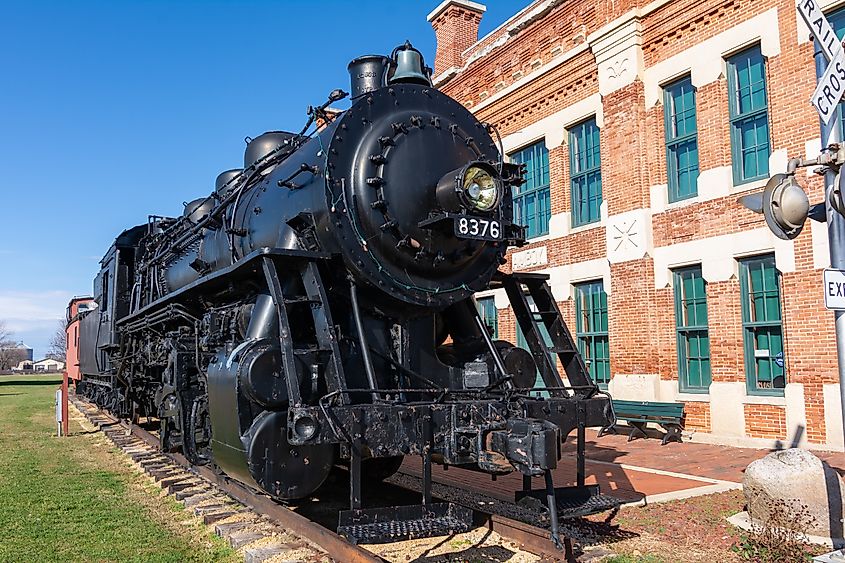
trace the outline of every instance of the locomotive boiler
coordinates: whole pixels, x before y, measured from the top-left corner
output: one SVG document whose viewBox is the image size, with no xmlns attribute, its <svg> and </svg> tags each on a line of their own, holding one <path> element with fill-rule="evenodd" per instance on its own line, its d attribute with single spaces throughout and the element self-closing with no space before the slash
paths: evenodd
<svg viewBox="0 0 845 563">
<path fill-rule="evenodd" d="M 351 508 L 340 516 L 340 529 L 354 541 L 379 541 L 384 518 L 401 521 L 392 534 L 435 534 L 468 525 L 466 512 L 431 500 L 431 464 L 455 465 L 494 475 L 518 471 L 525 477 L 523 494 L 544 501 L 554 537 L 559 517 L 585 514 L 614 505 L 615 501 L 584 485 L 584 428 L 612 423 L 611 400 L 592 381 L 543 275 L 500 272 L 508 247 L 524 244 L 524 228 L 513 222 L 512 194 L 523 183 L 521 167 L 505 162 L 493 127 L 476 119 L 466 108 L 433 87 L 421 54 L 407 42 L 388 56 L 364 56 L 350 62 L 351 107 L 337 114 L 328 107 L 348 95 L 335 89 L 325 104 L 309 109 L 309 121 L 299 133 L 269 132 L 248 140 L 243 167 L 219 174 L 212 195 L 187 203 L 181 218 L 151 216 L 148 222 L 122 232 L 104 258 L 93 289 L 98 306 L 80 319 L 80 354 L 83 377 L 76 390 L 124 417 L 159 419 L 161 448 L 181 451 L 195 464 L 213 463 L 231 477 L 284 501 L 309 498 L 338 464 L 349 472 Z M 364 509 L 360 480 L 386 477 L 397 470 L 406 456 L 420 456 L 423 464 L 423 504 L 413 510 Z M 477 311 L 473 294 L 493 288 L 510 301 L 529 350 L 493 338 Z M 577 430 L 578 485 L 571 490 L 555 489 L 550 476 L 559 459 L 561 442 Z M 545 476 L 546 488 L 531 491 L 531 476 Z"/>
</svg>

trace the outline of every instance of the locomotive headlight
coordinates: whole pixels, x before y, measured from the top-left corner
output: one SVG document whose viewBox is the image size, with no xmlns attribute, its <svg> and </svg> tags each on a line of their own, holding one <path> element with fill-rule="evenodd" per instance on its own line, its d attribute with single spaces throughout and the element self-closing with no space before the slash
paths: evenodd
<svg viewBox="0 0 845 563">
<path fill-rule="evenodd" d="M 501 180 L 495 167 L 485 162 L 475 161 L 448 173 L 442 177 L 437 186 L 436 193 L 438 202 L 445 210 L 455 212 L 465 209 L 472 211 L 487 212 L 494 210 L 500 203 L 502 198 Z"/>
<path fill-rule="evenodd" d="M 479 166 L 472 165 L 467 168 L 464 174 L 463 183 L 464 193 L 469 203 L 476 209 L 480 211 L 490 211 L 498 204 L 499 198 L 499 188 L 495 179 L 489 171 Z"/>
</svg>

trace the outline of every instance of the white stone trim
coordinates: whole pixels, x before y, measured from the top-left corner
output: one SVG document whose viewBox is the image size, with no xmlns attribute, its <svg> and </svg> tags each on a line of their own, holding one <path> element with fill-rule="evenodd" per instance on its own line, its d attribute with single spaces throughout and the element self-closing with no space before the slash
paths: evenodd
<svg viewBox="0 0 845 563">
<path fill-rule="evenodd" d="M 517 271 L 535 267 L 548 265 L 548 251 L 545 245 L 535 247 L 511 253 L 511 260 L 512 268 Z"/>
<path fill-rule="evenodd" d="M 427 21 L 431 22 L 450 6 L 455 5 L 483 14 L 487 9 L 485 5 L 468 0 L 445 0 L 427 15 Z"/>
<path fill-rule="evenodd" d="M 841 403 L 838 383 L 823 385 L 823 395 L 826 437 L 827 444 L 837 449 L 837 451 L 842 451 L 843 447 L 843 424 L 841 412 Z"/>
<path fill-rule="evenodd" d="M 462 56 L 471 56 L 475 60 L 489 53 L 490 49 L 483 48 L 479 51 L 478 46 L 485 42 L 490 38 L 499 35 L 502 31 L 507 30 L 495 42 L 502 44 L 516 35 L 529 24 L 543 17 L 554 7 L 565 0 L 535 0 L 531 4 L 520 10 L 510 18 L 482 37 L 474 44 L 463 51 Z M 609 23 L 609 27 L 616 27 L 617 23 L 630 18 L 632 13 L 642 18 L 674 0 L 654 0 L 642 8 L 632 10 Z"/>
<path fill-rule="evenodd" d="M 805 156 L 809 159 L 813 158 L 817 156 L 821 153 L 821 140 L 820 136 L 805 142 Z"/>
<path fill-rule="evenodd" d="M 562 213 L 552 214 L 549 221 L 549 235 L 550 239 L 565 237 L 570 234 L 571 226 L 571 212 L 567 211 Z"/>
<path fill-rule="evenodd" d="M 447 81 L 453 77 L 458 74 L 461 69 L 458 67 L 452 66 L 442 72 L 438 75 L 432 78 L 432 82 L 435 87 L 439 87 L 443 83 Z"/>
<path fill-rule="evenodd" d="M 697 179 L 697 196 L 670 203 L 668 199 L 668 186 L 664 184 L 650 186 L 650 201 L 653 214 L 659 213 L 691 205 L 697 204 L 754 190 L 762 190 L 768 179 L 764 179 L 742 184 L 734 184 L 732 166 L 728 165 L 702 170 Z M 772 173 L 780 171 L 786 172 L 788 160 L 788 154 L 786 149 L 776 149 L 769 156 L 769 169 Z M 808 146 L 813 141 L 807 141 Z"/>
<path fill-rule="evenodd" d="M 596 57 L 598 73 L 599 91 L 602 95 L 606 95 L 633 83 L 638 79 L 642 80 L 645 67 L 642 45 L 642 26 L 639 15 L 636 11 L 631 11 L 622 17 L 601 28 L 587 37 L 587 41 Z"/>
<path fill-rule="evenodd" d="M 654 402 L 659 400 L 660 386 L 660 379 L 659 374 L 653 373 L 638 374 L 614 373 L 608 383 L 608 391 L 612 397 L 622 400 L 626 400 Z"/>
<path fill-rule="evenodd" d="M 536 270 L 536 272 L 550 274 L 549 285 L 557 302 L 564 302 L 572 298 L 572 284 L 601 279 L 606 293 L 611 295 L 610 278 L 610 264 L 605 257 L 597 259 Z"/>
<path fill-rule="evenodd" d="M 742 400 L 742 404 L 753 405 L 764 405 L 782 407 L 787 407 L 787 401 L 784 396 L 753 395 L 748 395 L 747 391 Z M 741 385 L 745 386 L 744 381 Z M 803 389 L 801 393 L 803 395 Z"/>
<path fill-rule="evenodd" d="M 794 245 L 793 241 L 784 241 L 776 237 L 766 226 L 751 230 L 700 239 L 654 248 L 655 289 L 672 287 L 671 269 L 692 264 L 701 264 L 703 278 L 709 282 L 726 281 L 738 275 L 737 259 L 758 254 L 774 252 L 777 269 L 784 273 L 796 271 Z"/>
<path fill-rule="evenodd" d="M 813 262 L 813 267 L 817 269 L 829 268 L 830 264 L 828 229 L 827 223 L 822 223 L 812 220 L 807 220 L 810 226 L 812 242 Z"/>
<path fill-rule="evenodd" d="M 509 308 L 510 304 L 506 291 L 503 289 L 487 290 L 476 292 L 474 296 L 476 299 L 489 297 L 493 296 L 495 306 L 497 310 L 500 310 Z"/>
<path fill-rule="evenodd" d="M 662 102 L 662 85 L 689 72 L 694 86 L 700 87 L 718 80 L 724 74 L 725 56 L 753 43 L 760 41 L 762 54 L 767 57 L 773 57 L 780 54 L 780 35 L 777 8 L 772 8 L 743 22 L 709 39 L 703 41 L 644 70 L 643 77 L 646 109 Z"/>
<path fill-rule="evenodd" d="M 546 117 L 502 138 L 502 143 L 505 153 L 509 153 L 534 143 L 544 138 L 546 146 L 549 150 L 562 146 L 566 138 L 567 129 L 573 125 L 595 115 L 597 127 L 602 128 L 604 123 L 603 108 L 600 94 L 594 94 L 573 104 L 566 108 Z M 483 104 L 479 104 L 476 110 Z"/>
<path fill-rule="evenodd" d="M 741 438 L 745 437 L 746 430 L 743 399 L 745 398 L 745 382 L 712 382 L 710 386 L 711 405 L 710 410 L 711 432 L 720 437 L 730 437 Z"/>
<path fill-rule="evenodd" d="M 674 400 L 677 402 L 704 402 L 709 403 L 711 400 L 709 393 L 684 393 L 678 392 L 675 396 Z M 673 380 L 673 383 L 677 383 L 677 380 Z"/>
<path fill-rule="evenodd" d="M 806 447 L 807 443 L 807 431 L 808 424 L 806 414 L 806 408 L 804 390 L 803 384 L 793 383 L 787 383 L 784 390 L 784 394 L 786 409 L 785 416 L 787 435 L 787 439 L 795 436 L 798 427 L 802 428 L 801 436 L 799 440 L 798 447 Z"/>
<path fill-rule="evenodd" d="M 640 259 L 653 254 L 653 234 L 651 210 L 647 209 L 638 209 L 608 217 L 606 232 L 606 249 L 608 258 L 611 263 L 618 263 Z"/>
<path fill-rule="evenodd" d="M 771 450 L 785 445 L 783 440 L 763 438 L 755 438 L 744 436 L 724 436 L 711 433 L 702 432 L 696 430 L 684 435 L 685 440 L 692 442 L 739 447 Z M 810 450 L 821 451 L 843 451 L 843 447 L 832 444 L 820 444 L 808 443 L 806 448 Z"/>
</svg>

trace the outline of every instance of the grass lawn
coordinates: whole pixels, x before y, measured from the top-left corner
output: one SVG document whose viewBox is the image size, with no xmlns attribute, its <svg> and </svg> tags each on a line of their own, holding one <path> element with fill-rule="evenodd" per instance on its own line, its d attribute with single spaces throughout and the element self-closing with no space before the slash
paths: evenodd
<svg viewBox="0 0 845 563">
<path fill-rule="evenodd" d="M 93 561 L 181 562 L 186 561 L 239 561 L 240 557 L 174 500 L 164 495 L 149 479 L 130 465 L 100 433 L 85 432 L 77 419 L 71 418 L 69 438 L 55 437 L 54 392 L 60 382 L 60 376 L 0 376 L 0 562 Z"/>
</svg>

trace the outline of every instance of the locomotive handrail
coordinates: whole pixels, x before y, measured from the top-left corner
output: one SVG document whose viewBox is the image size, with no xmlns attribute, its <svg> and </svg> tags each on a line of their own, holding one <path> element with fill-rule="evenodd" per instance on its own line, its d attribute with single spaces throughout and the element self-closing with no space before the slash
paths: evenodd
<svg viewBox="0 0 845 563">
<path fill-rule="evenodd" d="M 325 395 L 321 399 L 343 394 L 371 394 L 376 393 L 382 395 L 389 394 L 416 393 L 430 395 L 441 394 L 445 396 L 456 395 L 464 395 L 471 396 L 486 395 L 491 393 L 484 388 L 470 389 L 461 389 L 441 388 L 435 389 L 413 388 L 371 389 L 347 389 L 337 390 Z M 539 387 L 510 389 L 502 391 L 502 395 L 542 401 L 547 400 L 545 397 L 533 395 L 525 395 L 521 393 L 552 391 L 589 391 L 591 395 L 581 396 L 563 397 L 575 400 L 589 399 L 597 395 L 609 395 L 606 391 L 598 390 L 592 386 L 559 386 L 557 387 Z M 407 401 L 378 399 L 393 403 L 400 402 L 411 405 L 423 402 L 415 401 Z M 556 400 L 562 397 L 555 397 Z"/>
<path fill-rule="evenodd" d="M 274 256 L 310 260 L 324 260 L 331 257 L 328 253 L 294 249 L 262 247 L 252 252 L 234 264 L 203 277 L 170 293 L 163 296 L 154 302 L 146 305 L 140 309 L 116 321 L 119 327 L 145 315 L 150 311 L 159 309 L 179 297 L 203 285 L 225 277 L 249 265 L 254 260 L 262 256 Z"/>
</svg>

